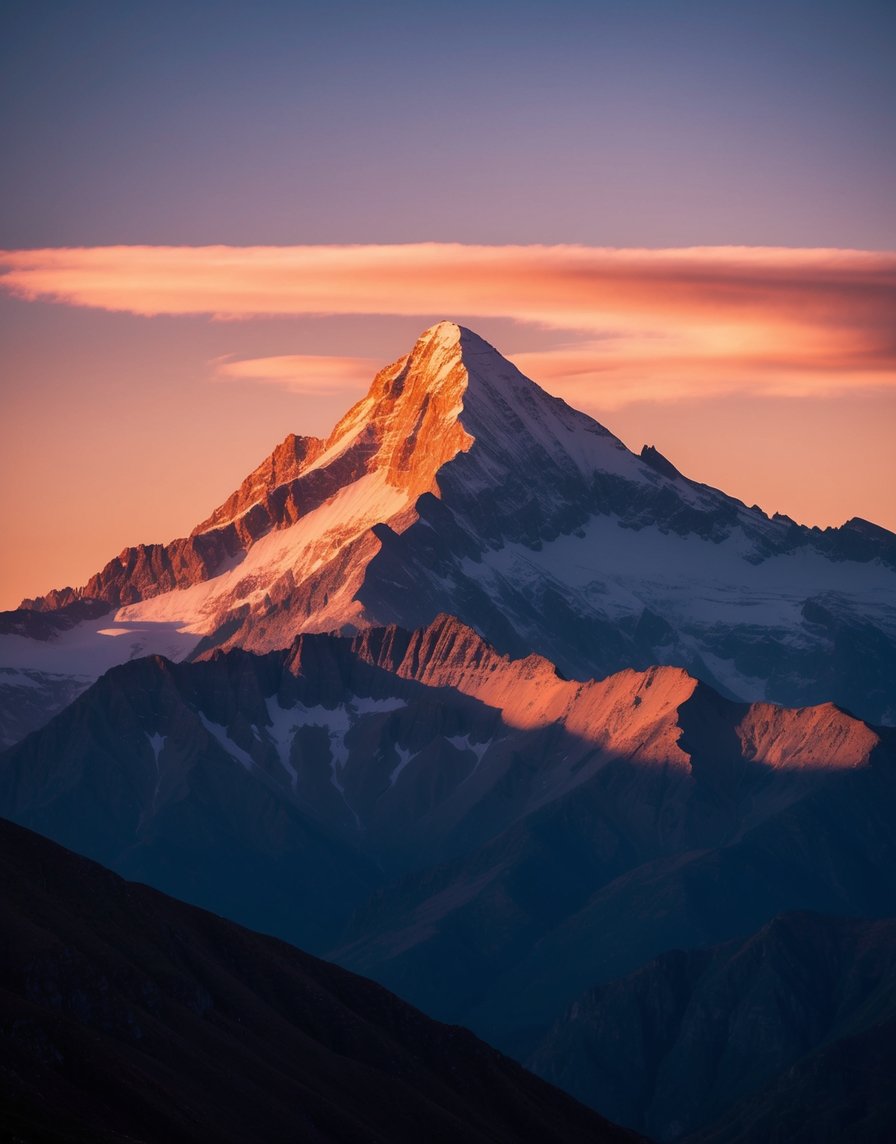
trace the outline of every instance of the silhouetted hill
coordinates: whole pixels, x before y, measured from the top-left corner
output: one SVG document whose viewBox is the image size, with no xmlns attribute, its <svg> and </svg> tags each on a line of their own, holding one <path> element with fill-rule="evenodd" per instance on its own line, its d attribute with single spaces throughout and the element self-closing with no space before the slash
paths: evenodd
<svg viewBox="0 0 896 1144">
<path fill-rule="evenodd" d="M 627 1141 L 634 1139 L 479 1041 L 469 1031 L 436 1023 L 369 981 L 140 885 L 132 884 L 32 833 L 0 819 L 0 867 L 4 889 L 0 912 L 0 1090 L 4 1139 L 23 1141 L 167 1144 L 286 1144 L 430 1142 L 493 1144 L 522 1142 Z"/>
</svg>

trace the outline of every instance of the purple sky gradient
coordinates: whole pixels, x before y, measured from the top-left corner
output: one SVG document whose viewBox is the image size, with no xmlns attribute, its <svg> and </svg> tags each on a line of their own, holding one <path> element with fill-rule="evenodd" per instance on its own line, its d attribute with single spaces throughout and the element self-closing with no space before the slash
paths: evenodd
<svg viewBox="0 0 896 1144">
<path fill-rule="evenodd" d="M 515 0 L 384 3 L 157 0 L 151 4 L 6 0 L 0 62 L 3 154 L 15 157 L 5 176 L 1 246 L 418 241 L 583 243 L 609 246 L 754 245 L 831 246 L 882 249 L 893 247 L 896 158 L 892 133 L 896 88 L 896 7 L 887 0 L 632 0 L 537 3 Z"/>
</svg>

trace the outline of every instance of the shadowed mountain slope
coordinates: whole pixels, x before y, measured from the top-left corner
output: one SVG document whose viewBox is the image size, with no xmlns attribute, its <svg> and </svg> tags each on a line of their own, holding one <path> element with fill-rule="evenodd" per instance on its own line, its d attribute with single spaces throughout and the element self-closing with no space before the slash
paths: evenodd
<svg viewBox="0 0 896 1144">
<path fill-rule="evenodd" d="M 660 1141 L 885 1141 L 896 1135 L 896 1090 L 891 1081 L 896 1058 L 896 923 L 792 914 L 778 917 L 747 939 L 711 949 L 667 953 L 631 975 L 585 992 L 570 1007 L 528 1061 L 531 1067 L 593 1106 Z"/>
<path fill-rule="evenodd" d="M 879 916 L 896 913 L 896 772 L 892 731 L 872 728 L 830 704 L 797 710 L 728 701 L 678 668 L 654 668 L 584 683 L 564 679 L 542 658 L 509 659 L 449 616 L 421 630 L 369 629 L 351 637 L 304 634 L 286 651 L 259 656 L 236 650 L 184 665 L 146 658 L 111 671 L 54 721 L 0 757 L 0 813 L 173 894 L 325 954 L 372 977 L 437 1017 L 465 1023 L 512 1053 L 525 1054 L 582 989 L 627 972 L 669 948 L 689 948 L 745 936 L 782 911 L 800 909 Z"/>
<path fill-rule="evenodd" d="M 397 1141 L 487 1144 L 630 1140 L 634 1139 L 485 1045 L 466 1030 L 437 1024 L 374 984 L 289 947 L 118 877 L 32 833 L 0 820 L 0 869 L 5 889 L 0 906 L 3 939 L 0 945 L 0 1123 L 5 1139 L 54 1142 L 170 1144 L 287 1144 L 392 1144 Z"/>
</svg>

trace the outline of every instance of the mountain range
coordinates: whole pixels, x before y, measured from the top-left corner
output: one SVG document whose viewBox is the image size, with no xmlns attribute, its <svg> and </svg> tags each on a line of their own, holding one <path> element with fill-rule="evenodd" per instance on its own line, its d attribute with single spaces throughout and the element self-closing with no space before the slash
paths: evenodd
<svg viewBox="0 0 896 1144">
<path fill-rule="evenodd" d="M 126 550 L 80 588 L 54 591 L 0 617 L 0 814 L 155 888 L 363 973 L 439 1020 L 463 1025 L 622 1124 L 664 1140 L 887 1139 L 894 1113 L 877 1060 L 894 1059 L 896 1027 L 881 1000 L 890 981 L 896 877 L 896 536 L 857 518 L 836 529 L 805 528 L 688 479 L 651 447 L 636 455 L 598 423 L 542 390 L 468 329 L 440 322 L 386 370 L 325 441 L 290 435 L 189 538 Z M 840 1075 L 850 1052 L 869 1062 L 860 1084 Z"/>
<path fill-rule="evenodd" d="M 658 667 L 587 682 L 568 681 L 541 657 L 505 657 L 454 618 L 442 616 L 424 630 L 370 629 L 353 636 L 303 634 L 287 650 L 259 655 L 235 649 L 189 664 L 148 656 L 110 671 L 49 724 L 0 756 L 0 813 L 168 893 L 298 944 L 376 980 L 437 1018 L 464 1026 L 543 1072 L 544 1054 L 557 1057 L 560 1081 L 586 1067 L 579 1041 L 564 1056 L 550 1031 L 580 994 L 638 969 L 667 951 L 741 939 L 783 911 L 896 916 L 896 731 L 869 726 L 831 704 L 796 710 L 730 701 L 678 668 Z M 650 1134 L 657 1126 L 620 1117 L 620 1121 Z M 600 1101 L 603 1091 L 596 1085 L 578 1095 Z"/>
<path fill-rule="evenodd" d="M 0 618 L 0 695 L 15 712 L 6 741 L 39 723 L 109 666 L 145 653 L 183 660 L 235 645 L 258 653 L 283 647 L 302 631 L 352 631 L 391 624 L 420 628 L 441 613 L 454 614 L 508 654 L 540 653 L 566 674 L 581 679 L 658 664 L 679 665 L 731 698 L 799 705 L 832 700 L 874 722 L 896 720 L 896 536 L 857 517 L 836 530 L 801 527 L 685 477 L 651 447 L 636 456 L 599 423 L 539 388 L 473 332 L 445 321 L 424 332 L 410 352 L 377 374 L 369 393 L 346 414 L 326 440 L 291 435 L 188 538 L 125 549 L 82 587 L 56 590 Z"/>
</svg>

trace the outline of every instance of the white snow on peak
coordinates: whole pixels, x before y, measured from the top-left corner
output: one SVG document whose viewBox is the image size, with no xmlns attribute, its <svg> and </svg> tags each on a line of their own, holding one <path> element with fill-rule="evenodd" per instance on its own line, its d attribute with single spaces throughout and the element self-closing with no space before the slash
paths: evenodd
<svg viewBox="0 0 896 1144">
<path fill-rule="evenodd" d="M 717 543 L 692 534 L 682 536 L 651 526 L 637 530 L 621 527 L 613 516 L 595 516 L 582 527 L 583 536 L 565 535 L 544 544 L 538 551 L 516 543 L 485 552 L 482 564 L 467 560 L 463 568 L 486 582 L 496 576 L 519 583 L 543 578 L 584 594 L 609 614 L 629 614 L 638 603 L 671 618 L 684 618 L 709 624 L 736 621 L 767 625 L 792 624 L 806 597 L 830 590 L 895 605 L 892 573 L 877 561 L 861 565 L 832 561 L 809 548 L 751 563 L 742 557 L 753 549 L 750 540 L 737 528 L 728 539 Z"/>
<path fill-rule="evenodd" d="M 165 622 L 176 625 L 179 632 L 201 636 L 215 629 L 220 611 L 232 605 L 261 603 L 274 580 L 289 572 L 297 583 L 311 575 L 376 523 L 387 522 L 409 505 L 408 493 L 389 484 L 384 473 L 378 470 L 343 488 L 327 501 L 287 528 L 271 532 L 253 545 L 239 564 L 228 572 L 184 589 L 177 589 L 119 609 L 115 620 L 121 623 Z M 318 618 L 320 628 L 326 628 L 326 617 L 322 613 Z"/>
<path fill-rule="evenodd" d="M 27 690 L 42 690 L 45 685 L 44 681 L 46 677 L 43 673 L 23 671 L 17 668 L 0 667 L 0 686 L 8 686 L 12 688 L 23 688 Z M 58 678 L 68 678 L 63 676 Z"/>
<path fill-rule="evenodd" d="M 456 346 L 464 332 L 471 333 L 470 331 L 464 331 L 457 323 L 447 320 L 443 320 L 426 329 L 417 340 L 418 345 L 434 342 L 447 348 Z"/>
<path fill-rule="evenodd" d="M 36 670 L 67 676 L 83 677 L 88 680 L 94 679 L 112 667 L 142 656 L 158 654 L 175 661 L 183 659 L 196 646 L 196 636 L 183 633 L 177 623 L 148 621 L 131 626 L 110 628 L 108 614 L 99 618 L 82 622 L 48 640 L 38 640 L 15 634 L 0 634 L 0 667 L 7 666 L 22 670 Z"/>
<path fill-rule="evenodd" d="M 667 619 L 680 635 L 717 673 L 716 678 L 741 698 L 752 701 L 765 698 L 765 684 L 738 671 L 732 663 L 707 659 L 707 637 L 731 624 L 766 629 L 794 639 L 802 627 L 802 611 L 807 598 L 832 592 L 865 614 L 886 631 L 896 632 L 896 587 L 892 571 L 876 560 L 863 564 L 831 560 L 808 547 L 753 563 L 743 557 L 753 552 L 753 542 L 737 527 L 726 540 L 717 543 L 692 534 L 682 536 L 651 526 L 636 530 L 620 526 L 616 517 L 599 515 L 584 524 L 581 536 L 567 534 L 545 543 L 539 551 L 517 543 L 483 552 L 480 562 L 465 558 L 462 567 L 499 604 L 508 585 L 537 595 L 547 585 L 579 598 L 586 607 L 611 621 L 639 615 L 646 609 Z"/>
<path fill-rule="evenodd" d="M 469 376 L 460 421 L 486 453 L 512 463 L 517 456 L 524 462 L 527 446 L 533 441 L 552 457 L 566 456 L 587 479 L 597 472 L 618 475 L 637 483 L 657 484 L 661 478 L 596 421 L 549 394 L 478 335 L 464 329 L 460 333 L 462 360 Z"/>
</svg>

